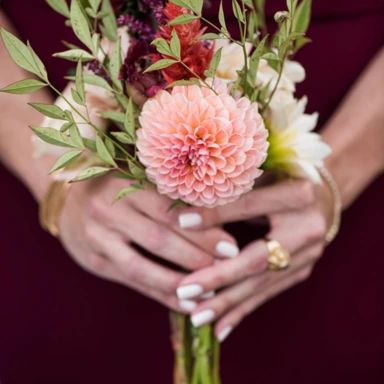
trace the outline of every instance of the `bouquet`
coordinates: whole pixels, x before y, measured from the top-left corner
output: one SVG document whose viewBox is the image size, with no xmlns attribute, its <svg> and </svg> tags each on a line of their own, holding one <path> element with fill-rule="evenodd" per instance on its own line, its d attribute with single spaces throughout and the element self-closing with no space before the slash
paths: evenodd
<svg viewBox="0 0 384 384">
<path fill-rule="evenodd" d="M 181 204 L 209 208 L 230 203 L 254 188 L 255 181 L 266 170 L 290 177 L 305 177 L 317 183 L 321 181 L 318 168 L 331 150 L 314 131 L 318 114 L 305 114 L 307 98 L 295 99 L 296 84 L 305 79 L 304 68 L 291 57 L 309 41 L 305 34 L 309 24 L 311 0 L 287 0 L 285 10 L 275 13 L 276 33 L 269 35 L 265 24 L 264 0 L 232 0 L 232 15 L 227 15 L 221 2 L 216 23 L 204 17 L 204 0 L 70 0 L 46 0 L 52 8 L 63 15 L 79 41 L 78 45 L 66 43 L 67 49 L 53 56 L 76 63 L 74 70 L 68 77 L 69 85 L 62 93 L 50 82 L 45 66 L 29 43 L 25 44 L 6 30 L 0 30 L 6 48 L 16 64 L 34 76 L 2 88 L 1 92 L 24 94 L 48 87 L 59 96 L 54 105 L 35 103 L 29 104 L 46 118 L 41 126 L 32 126 L 37 155 L 54 154 L 58 159 L 50 172 L 56 180 L 72 183 L 111 174 L 126 180 L 126 186 L 116 196 L 117 201 L 151 184 L 174 201 L 172 207 Z M 175 351 L 175 383 L 219 384 L 219 343 L 210 325 L 195 328 L 186 314 L 172 313 L 172 338 Z M 230 17 L 237 19 L 238 31 L 234 35 L 228 30 L 226 21 Z"/>
</svg>

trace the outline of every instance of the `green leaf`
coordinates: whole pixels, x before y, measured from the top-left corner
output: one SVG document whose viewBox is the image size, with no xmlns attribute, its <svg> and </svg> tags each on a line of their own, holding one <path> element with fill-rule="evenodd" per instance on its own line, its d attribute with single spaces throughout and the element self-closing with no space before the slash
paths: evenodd
<svg viewBox="0 0 384 384">
<path fill-rule="evenodd" d="M 122 85 L 120 80 L 119 79 L 120 71 L 122 66 L 121 53 L 121 42 L 119 38 L 117 42 L 115 45 L 109 64 L 109 70 L 111 78 L 114 84 L 118 89 L 118 90 L 122 91 Z"/>
<path fill-rule="evenodd" d="M 109 40 L 113 42 L 117 41 L 117 23 L 114 11 L 111 5 L 110 0 L 103 0 L 101 9 L 104 15 L 102 19 L 103 25 L 101 29 L 102 29 L 103 35 L 105 35 Z"/>
<path fill-rule="evenodd" d="M 108 137 L 106 137 L 104 142 L 107 149 L 110 154 L 111 154 L 112 158 L 115 158 L 116 156 L 116 151 L 114 142 Z"/>
<path fill-rule="evenodd" d="M 102 139 L 98 135 L 96 138 L 96 147 L 97 153 L 101 160 L 109 165 L 116 167 L 117 167 L 117 165 Z"/>
<path fill-rule="evenodd" d="M 32 93 L 41 89 L 42 88 L 47 86 L 47 84 L 38 80 L 32 79 L 26 79 L 14 83 L 7 86 L 1 89 L 0 88 L 0 92 L 8 93 L 13 94 L 25 94 Z"/>
<path fill-rule="evenodd" d="M 248 77 L 253 88 L 256 84 L 256 78 L 260 60 L 261 56 L 263 55 L 265 50 L 265 46 L 268 36 L 265 36 L 260 42 L 252 54 L 250 58 L 249 66 Z"/>
<path fill-rule="evenodd" d="M 6 49 L 13 60 L 17 65 L 23 69 L 36 75 L 46 81 L 46 74 L 42 73 L 38 67 L 34 57 L 29 47 L 11 33 L 0 27 L 0 34 L 3 40 Z"/>
<path fill-rule="evenodd" d="M 112 92 L 112 88 L 111 87 L 106 80 L 99 76 L 92 74 L 84 74 L 83 78 L 85 84 L 93 85 L 99 87 L 100 87 Z M 75 81 L 75 76 L 68 76 L 64 78 L 72 81 Z"/>
<path fill-rule="evenodd" d="M 199 16 L 188 14 L 182 14 L 169 22 L 168 24 L 169 26 L 173 26 L 187 24 L 197 19 L 199 19 Z"/>
<path fill-rule="evenodd" d="M 81 97 L 77 91 L 78 90 L 76 90 L 72 88 L 71 91 L 72 97 L 75 102 L 80 105 L 83 105 L 84 107 L 85 103 L 84 101 Z"/>
<path fill-rule="evenodd" d="M 214 77 L 221 60 L 222 48 L 220 48 L 220 49 L 216 51 L 211 61 L 209 69 L 205 73 L 207 77 Z"/>
<path fill-rule="evenodd" d="M 55 105 L 46 104 L 40 103 L 29 103 L 29 105 L 39 112 L 43 114 L 43 115 L 54 119 L 63 120 L 67 120 L 66 114 L 65 113 L 62 109 Z"/>
<path fill-rule="evenodd" d="M 70 13 L 70 17 L 72 28 L 75 34 L 82 43 L 95 54 L 94 50 L 93 43 L 90 31 L 88 20 L 80 5 L 79 0 L 72 0 L 71 3 Z"/>
<path fill-rule="evenodd" d="M 140 166 L 134 162 L 130 161 L 129 162 L 129 168 L 132 174 L 135 178 L 143 180 L 146 179 L 146 175 L 145 170 L 142 166 Z"/>
<path fill-rule="evenodd" d="M 179 38 L 177 33 L 175 29 L 173 29 L 171 35 L 170 48 L 173 55 L 174 56 L 178 59 L 180 59 L 181 53 L 181 46 Z"/>
<path fill-rule="evenodd" d="M 73 151 L 67 152 L 61 156 L 59 158 L 49 172 L 50 174 L 71 164 L 82 155 L 82 151 L 78 150 L 77 151 Z"/>
<path fill-rule="evenodd" d="M 173 59 L 162 59 L 153 64 L 144 71 L 144 73 L 164 69 L 176 63 L 178 63 L 178 61 Z"/>
<path fill-rule="evenodd" d="M 75 147 L 79 147 L 82 148 L 84 147 L 84 143 L 77 125 L 74 123 L 73 122 L 69 128 L 69 130 L 70 138 Z"/>
<path fill-rule="evenodd" d="M 311 6 L 312 4 L 311 0 L 303 0 L 297 8 L 296 12 L 294 16 L 293 25 L 293 31 L 297 32 L 304 33 L 306 32 L 309 26 L 311 15 Z"/>
<path fill-rule="evenodd" d="M 91 167 L 81 171 L 78 176 L 71 180 L 71 182 L 77 182 L 86 180 L 91 179 L 102 176 L 106 174 L 112 170 L 111 168 L 102 167 L 98 166 L 94 166 L 96 167 Z"/>
<path fill-rule="evenodd" d="M 204 0 L 189 0 L 191 8 L 192 8 L 193 12 L 200 16 L 202 14 L 202 10 L 204 2 Z"/>
<path fill-rule="evenodd" d="M 222 0 L 221 0 L 220 5 L 218 19 L 219 17 L 219 22 L 222 28 L 226 31 L 227 31 L 227 28 L 225 19 L 225 15 L 223 7 L 223 3 Z"/>
<path fill-rule="evenodd" d="M 241 8 L 237 0 L 232 0 L 232 6 L 234 15 L 238 21 L 239 20 L 241 23 L 245 23 L 245 17 Z"/>
<path fill-rule="evenodd" d="M 94 60 L 94 56 L 92 55 L 88 52 L 82 49 L 72 49 L 62 52 L 56 53 L 52 56 L 72 61 L 76 61 L 77 62 L 80 60 L 85 62 L 88 61 Z"/>
<path fill-rule="evenodd" d="M 189 0 L 170 0 L 170 4 L 171 3 L 175 4 L 179 6 L 187 9 L 193 11 L 193 7 L 191 5 L 191 1 Z"/>
<path fill-rule="evenodd" d="M 133 138 L 136 136 L 135 115 L 132 98 L 130 98 L 128 104 L 125 116 L 124 123 L 124 128 L 129 135 Z"/>
<path fill-rule="evenodd" d="M 200 82 L 200 80 L 196 78 L 192 78 L 188 80 L 180 80 L 173 82 L 170 84 L 168 84 L 166 88 L 172 88 L 176 86 L 194 85 L 198 85 Z"/>
<path fill-rule="evenodd" d="M 85 95 L 85 91 L 83 75 L 83 68 L 82 63 L 80 60 L 77 65 L 76 72 L 75 82 L 76 90 L 82 102 L 82 105 L 85 105 L 86 100 Z"/>
<path fill-rule="evenodd" d="M 200 36 L 199 40 L 214 40 L 223 39 L 223 35 L 218 34 L 214 33 L 207 33 Z"/>
<path fill-rule="evenodd" d="M 114 202 L 120 201 L 130 194 L 138 191 L 143 189 L 143 185 L 139 184 L 136 183 L 122 189 L 116 196 L 114 200 Z"/>
<path fill-rule="evenodd" d="M 92 8 L 96 13 L 99 8 L 101 3 L 101 0 L 89 0 L 89 2 Z"/>
<path fill-rule="evenodd" d="M 111 111 L 108 111 L 101 113 L 101 116 L 106 119 L 107 119 L 123 124 L 125 119 L 125 114 L 120 112 Z"/>
<path fill-rule="evenodd" d="M 124 132 L 111 132 L 112 135 L 120 142 L 124 144 L 135 144 L 135 141 L 131 136 Z"/>
<path fill-rule="evenodd" d="M 41 78 L 47 82 L 48 82 L 48 75 L 45 66 L 41 60 L 35 52 L 29 43 L 30 42 L 27 42 L 27 46 L 30 52 L 32 58 L 35 64 L 35 66 L 40 75 Z"/>
<path fill-rule="evenodd" d="M 56 11 L 58 13 L 68 18 L 70 17 L 70 13 L 69 8 L 66 1 L 64 0 L 46 0 L 46 1 L 50 7 Z"/>
<path fill-rule="evenodd" d="M 157 38 L 150 43 L 155 46 L 158 52 L 165 55 L 171 56 L 172 54 L 170 47 L 167 41 L 163 38 Z"/>
<path fill-rule="evenodd" d="M 31 128 L 36 135 L 41 139 L 46 142 L 57 146 L 67 147 L 71 147 L 71 148 L 75 147 L 71 141 L 70 138 L 63 134 L 59 131 L 53 128 L 45 127 L 38 127 L 32 126 Z"/>
</svg>

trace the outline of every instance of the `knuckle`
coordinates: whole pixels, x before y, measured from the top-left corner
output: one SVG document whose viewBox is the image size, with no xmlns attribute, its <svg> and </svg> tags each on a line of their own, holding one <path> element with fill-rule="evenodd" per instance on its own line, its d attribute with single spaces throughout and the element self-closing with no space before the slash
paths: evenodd
<svg viewBox="0 0 384 384">
<path fill-rule="evenodd" d="M 87 209 L 87 214 L 88 214 L 90 218 L 94 219 L 96 221 L 104 220 L 108 211 L 105 208 L 105 204 L 103 203 L 101 199 L 94 197 L 95 198 L 91 198 L 88 202 Z"/>
<path fill-rule="evenodd" d="M 107 263 L 107 261 L 100 256 L 99 256 L 95 254 L 91 253 L 86 256 L 85 264 L 86 263 L 88 269 L 92 271 L 100 273 L 100 272 L 104 271 Z"/>
<path fill-rule="evenodd" d="M 251 255 L 248 259 L 246 267 L 246 269 L 249 273 L 250 274 L 257 274 L 265 270 L 267 265 L 267 258 L 265 257 L 260 257 L 256 255 Z"/>
<path fill-rule="evenodd" d="M 217 272 L 213 275 L 211 280 L 212 284 L 216 287 L 222 286 L 225 284 L 226 280 L 224 273 L 220 271 L 221 272 Z"/>
<path fill-rule="evenodd" d="M 213 258 L 208 255 L 203 253 L 204 252 L 196 252 L 193 257 L 189 257 L 186 259 L 188 264 L 187 267 L 191 269 L 192 270 L 198 270 L 209 266 L 213 264 Z"/>
<path fill-rule="evenodd" d="M 306 268 L 298 272 L 297 277 L 297 281 L 300 282 L 306 281 L 310 276 L 312 271 L 311 268 Z"/>
<path fill-rule="evenodd" d="M 150 227 L 152 228 L 146 228 L 146 241 L 148 241 L 152 248 L 157 250 L 161 252 L 164 248 L 166 244 L 166 234 L 164 229 L 159 225 L 154 225 Z"/>
<path fill-rule="evenodd" d="M 300 205 L 308 206 L 314 203 L 316 197 L 315 194 L 315 188 L 313 184 L 309 181 L 302 181 L 297 185 L 296 192 L 296 202 Z"/>
</svg>

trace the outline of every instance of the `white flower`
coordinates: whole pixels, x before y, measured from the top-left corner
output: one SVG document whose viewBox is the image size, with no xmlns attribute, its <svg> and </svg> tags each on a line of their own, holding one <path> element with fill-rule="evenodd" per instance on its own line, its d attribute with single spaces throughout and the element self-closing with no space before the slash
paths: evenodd
<svg viewBox="0 0 384 384">
<path fill-rule="evenodd" d="M 305 78 L 305 71 L 301 64 L 295 61 L 287 60 L 286 59 L 283 69 L 282 75 L 277 88 L 279 90 L 285 90 L 293 93 L 296 88 L 295 84 L 302 82 Z M 257 73 L 257 85 L 260 87 L 264 87 L 268 85 L 270 92 L 275 88 L 278 77 L 278 72 L 270 66 L 267 60 L 261 59 L 259 65 Z"/>
<path fill-rule="evenodd" d="M 305 109 L 307 102 L 306 96 L 299 100 L 295 99 L 289 91 L 278 91 L 273 98 L 267 112 L 266 117 L 268 127 L 270 131 L 270 150 L 267 162 L 267 166 L 281 169 L 296 177 L 305 177 L 316 183 L 320 183 L 321 179 L 317 167 L 323 165 L 323 161 L 331 152 L 330 147 L 322 141 L 321 136 L 313 131 L 317 123 L 318 117 L 317 113 L 309 114 L 305 114 Z"/>
<path fill-rule="evenodd" d="M 221 60 L 216 72 L 216 76 L 220 79 L 227 81 L 235 81 L 238 79 L 238 75 L 237 71 L 243 70 L 245 63 L 244 53 L 242 47 L 237 44 L 229 42 L 226 38 L 223 40 L 217 40 L 215 43 L 215 49 L 216 51 L 222 48 L 221 56 Z M 249 54 L 253 45 L 247 43 L 247 53 Z"/>
</svg>

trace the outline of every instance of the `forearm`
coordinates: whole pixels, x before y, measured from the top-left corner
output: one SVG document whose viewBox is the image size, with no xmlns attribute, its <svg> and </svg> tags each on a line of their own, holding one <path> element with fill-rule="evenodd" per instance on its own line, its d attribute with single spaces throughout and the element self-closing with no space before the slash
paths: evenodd
<svg viewBox="0 0 384 384">
<path fill-rule="evenodd" d="M 384 49 L 381 50 L 367 67 L 349 93 L 339 109 L 328 123 L 323 132 L 323 138 L 333 147 L 333 152 L 327 161 L 327 165 L 333 174 L 340 189 L 344 207 L 349 206 L 358 196 L 384 169 L 384 93 L 383 89 L 384 81 Z"/>
<path fill-rule="evenodd" d="M 44 194 L 48 180 L 48 170 L 51 163 L 50 159 L 40 160 L 33 159 L 33 146 L 31 140 L 32 131 L 28 126 L 33 124 L 37 125 L 41 124 L 42 116 L 36 111 L 26 104 L 29 102 L 40 102 L 49 103 L 51 99 L 48 93 L 44 91 L 40 91 L 31 95 L 11 95 L 0 92 L 0 161 L 12 171 L 16 176 L 22 180 L 38 200 Z M 0 81 L 0 87 L 1 87 L 30 76 L 18 68 L 10 59 L 0 39 L 0 60 L 1 64 Z M 4 15 L 0 13 L 0 24 L 9 30 L 11 28 Z"/>
</svg>

